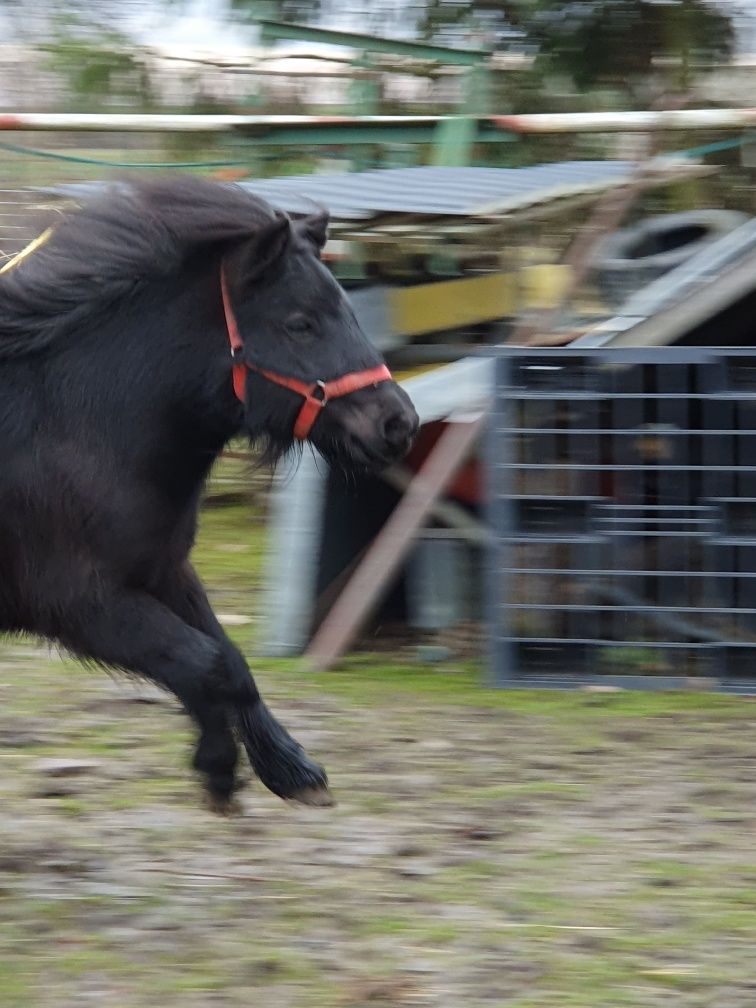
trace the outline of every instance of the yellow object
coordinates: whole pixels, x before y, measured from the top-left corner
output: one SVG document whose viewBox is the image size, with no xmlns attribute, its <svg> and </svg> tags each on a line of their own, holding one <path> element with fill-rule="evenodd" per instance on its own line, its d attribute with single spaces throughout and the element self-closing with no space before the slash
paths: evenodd
<svg viewBox="0 0 756 1008">
<path fill-rule="evenodd" d="M 445 366 L 444 362 L 439 363 L 432 363 L 403 369 L 392 373 L 392 377 L 399 382 L 407 380 L 438 369 Z"/>
<path fill-rule="evenodd" d="M 541 264 L 526 267 L 518 272 L 488 274 L 392 290 L 389 295 L 389 313 L 393 332 L 409 336 L 472 325 L 515 315 L 522 309 L 549 308 L 558 302 L 569 281 L 570 271 L 568 266 Z"/>
<path fill-rule="evenodd" d="M 33 240 L 0 268 L 0 275 L 11 270 L 38 248 L 45 244 L 54 230 L 50 227 Z"/>
<path fill-rule="evenodd" d="M 556 306 L 566 291 L 571 278 L 571 268 L 561 264 L 535 264 L 524 268 L 520 273 L 520 283 L 521 307 L 531 309 L 548 309 Z"/>
</svg>

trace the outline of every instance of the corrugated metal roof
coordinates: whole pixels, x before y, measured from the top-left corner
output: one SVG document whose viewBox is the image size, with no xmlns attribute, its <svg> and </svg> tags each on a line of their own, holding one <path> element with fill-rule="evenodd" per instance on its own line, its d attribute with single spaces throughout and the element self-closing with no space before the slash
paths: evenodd
<svg viewBox="0 0 756 1008">
<path fill-rule="evenodd" d="M 315 204 L 327 208 L 334 220 L 365 221 L 384 214 L 456 217 L 472 217 L 499 214 L 558 198 L 610 188 L 628 180 L 635 170 L 635 163 L 628 161 L 568 161 L 518 168 L 440 167 L 418 167 L 394 169 L 379 169 L 358 173 L 312 174 L 239 182 L 243 188 L 260 196 L 279 208 L 292 213 L 310 212 Z M 45 190 L 56 195 L 77 198 L 86 197 L 106 183 L 79 183 Z M 663 176 L 691 170 L 690 163 L 669 162 L 661 166 Z"/>
<path fill-rule="evenodd" d="M 628 178 L 634 169 L 634 163 L 623 161 L 572 161 L 521 168 L 435 167 L 419 167 L 375 170 L 357 173 L 306 175 L 241 183 L 243 187 L 288 212 L 308 212 L 313 201 L 328 208 L 334 218 L 347 220 L 366 219 L 382 214 L 409 214 L 470 217 L 512 209 L 576 192 L 584 192 L 616 185 Z"/>
</svg>

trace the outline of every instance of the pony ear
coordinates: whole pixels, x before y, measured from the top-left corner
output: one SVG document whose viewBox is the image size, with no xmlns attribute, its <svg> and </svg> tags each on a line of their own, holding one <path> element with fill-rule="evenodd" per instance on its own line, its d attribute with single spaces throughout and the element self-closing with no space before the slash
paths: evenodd
<svg viewBox="0 0 756 1008">
<path fill-rule="evenodd" d="M 325 209 L 317 213 L 303 218 L 297 222 L 296 226 L 299 233 L 307 240 L 314 245 L 317 252 L 320 253 L 325 245 L 328 237 L 329 213 Z"/>
<path fill-rule="evenodd" d="M 243 245 L 241 270 L 247 281 L 253 280 L 261 275 L 267 269 L 283 254 L 291 238 L 291 221 L 287 215 L 277 212 L 274 220 Z"/>
</svg>

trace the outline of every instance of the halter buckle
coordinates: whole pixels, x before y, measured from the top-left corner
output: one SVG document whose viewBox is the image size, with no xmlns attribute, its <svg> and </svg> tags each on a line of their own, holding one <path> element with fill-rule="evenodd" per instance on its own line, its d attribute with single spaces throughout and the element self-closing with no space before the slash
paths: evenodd
<svg viewBox="0 0 756 1008">
<path fill-rule="evenodd" d="M 313 389 L 311 396 L 314 400 L 321 403 L 321 405 L 325 405 L 328 400 L 325 381 L 317 380 Z"/>
</svg>

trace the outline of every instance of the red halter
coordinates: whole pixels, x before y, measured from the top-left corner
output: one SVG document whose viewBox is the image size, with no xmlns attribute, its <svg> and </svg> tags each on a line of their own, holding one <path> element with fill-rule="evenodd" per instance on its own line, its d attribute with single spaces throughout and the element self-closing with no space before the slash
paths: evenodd
<svg viewBox="0 0 756 1008">
<path fill-rule="evenodd" d="M 385 364 L 358 372 L 350 373 L 329 382 L 319 381 L 310 383 L 279 375 L 242 360 L 243 343 L 230 301 L 224 266 L 221 264 L 221 288 L 224 312 L 233 362 L 232 370 L 234 391 L 240 402 L 245 403 L 246 370 L 256 371 L 270 381 L 297 393 L 305 399 L 294 425 L 294 437 L 303 441 L 308 437 L 320 411 L 330 399 L 338 398 L 360 389 L 392 379 L 391 373 Z"/>
</svg>

